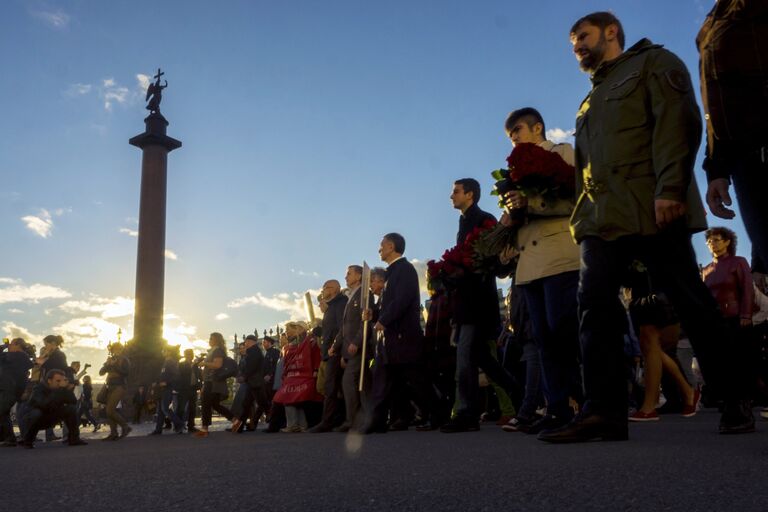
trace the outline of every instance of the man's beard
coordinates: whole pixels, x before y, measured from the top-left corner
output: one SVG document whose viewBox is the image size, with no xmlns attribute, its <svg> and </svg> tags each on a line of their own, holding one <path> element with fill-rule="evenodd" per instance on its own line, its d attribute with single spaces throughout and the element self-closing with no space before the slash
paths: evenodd
<svg viewBox="0 0 768 512">
<path fill-rule="evenodd" d="M 588 50 L 588 55 L 584 56 L 579 62 L 579 66 L 583 71 L 593 73 L 599 65 L 603 61 L 607 45 L 604 34 L 601 34 L 600 38 L 595 47 Z"/>
</svg>

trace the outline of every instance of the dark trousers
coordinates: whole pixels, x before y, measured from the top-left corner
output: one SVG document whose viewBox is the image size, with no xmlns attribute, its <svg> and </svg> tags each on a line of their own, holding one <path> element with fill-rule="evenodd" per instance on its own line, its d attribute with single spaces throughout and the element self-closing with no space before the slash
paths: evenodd
<svg viewBox="0 0 768 512">
<path fill-rule="evenodd" d="M 212 411 L 214 410 L 229 420 L 231 420 L 233 416 L 230 410 L 221 404 L 221 401 L 225 398 L 222 394 L 213 392 L 212 388 L 213 384 L 212 382 L 205 382 L 202 392 L 201 403 L 202 426 L 207 427 L 212 423 Z"/>
<path fill-rule="evenodd" d="M 343 370 L 343 374 L 342 385 L 345 403 L 346 419 L 345 423 L 351 427 L 359 427 L 363 422 L 364 412 L 368 407 L 368 397 L 370 393 L 371 385 L 371 372 L 366 368 L 365 372 L 362 393 L 359 388 L 362 358 L 359 356 L 346 362 L 346 366 Z"/>
<path fill-rule="evenodd" d="M 655 288 L 665 293 L 672 303 L 691 342 L 703 375 L 707 382 L 731 400 L 745 398 L 745 382 L 738 369 L 738 363 L 728 331 L 714 299 L 699 276 L 698 266 L 688 233 L 683 226 L 675 225 L 653 236 L 626 236 L 613 241 L 606 241 L 596 237 L 588 237 L 581 241 L 580 248 L 582 263 L 578 294 L 580 329 L 587 411 L 626 419 L 628 399 L 624 371 L 623 335 L 627 330 L 626 314 L 619 298 L 619 289 L 628 266 L 634 260 L 640 260 L 645 264 Z"/>
<path fill-rule="evenodd" d="M 373 370 L 371 405 L 369 424 L 377 428 L 383 428 L 387 422 L 387 414 L 391 404 L 393 418 L 405 418 L 411 416 L 410 412 L 402 409 L 407 406 L 403 397 L 407 397 L 409 393 L 411 398 L 422 413 L 422 420 L 429 420 L 435 399 L 433 390 L 427 377 L 427 371 L 424 365 L 416 363 L 408 364 L 383 364 L 382 356 L 378 355 Z"/>
<path fill-rule="evenodd" d="M 145 408 L 145 404 L 140 404 L 134 403 L 133 406 L 133 424 L 137 424 L 141 422 L 141 418 L 142 412 Z"/>
<path fill-rule="evenodd" d="M 78 406 L 78 420 L 84 416 L 88 422 L 89 422 L 95 427 L 99 426 L 99 421 L 94 417 L 92 413 L 93 405 L 92 401 L 81 400 Z"/>
<path fill-rule="evenodd" d="M 579 271 L 571 271 L 535 280 L 530 283 L 518 286 L 524 297 L 529 313 L 533 333 L 540 355 L 544 385 L 543 389 L 546 400 L 548 414 L 568 419 L 573 416 L 573 411 L 569 405 L 569 396 L 580 402 L 583 398 L 579 361 L 580 348 L 578 332 L 577 293 L 579 278 Z"/>
<path fill-rule="evenodd" d="M 768 148 L 764 157 L 757 152 L 750 153 L 743 161 L 729 162 L 732 175 L 732 179 L 739 205 L 739 209 L 747 232 L 753 245 L 753 253 L 760 257 L 763 265 L 768 265 L 768 203 L 765 199 L 765 192 L 768 188 Z"/>
<path fill-rule="evenodd" d="M 11 441 L 15 442 L 16 439 L 13 430 L 11 419 L 11 411 L 18 398 L 13 390 L 0 390 L 0 442 Z"/>
<path fill-rule="evenodd" d="M 39 431 L 52 427 L 62 421 L 68 430 L 68 440 L 79 439 L 79 423 L 77 417 L 77 409 L 75 405 L 65 405 L 58 408 L 55 412 L 45 411 L 35 408 L 28 409 L 26 415 L 27 431 L 23 433 L 24 441 L 30 443 L 34 442 Z"/>
<path fill-rule="evenodd" d="M 343 370 L 340 365 L 341 359 L 339 355 L 330 356 L 326 362 L 324 393 L 323 411 L 321 422 L 325 427 L 333 427 L 338 425 L 344 421 L 344 401 L 338 397 L 342 390 Z"/>
<path fill-rule="evenodd" d="M 194 428 L 195 424 L 195 418 L 197 406 L 197 391 L 194 389 L 183 389 L 178 391 L 177 400 L 179 410 L 178 414 L 182 421 L 186 421 L 188 430 Z"/>
<path fill-rule="evenodd" d="M 244 391 L 243 399 L 239 419 L 244 422 L 247 420 L 254 410 L 254 403 L 257 407 L 256 410 L 264 410 L 268 408 L 267 393 L 263 386 L 253 387 L 247 384 L 243 384 L 241 387 Z M 260 413 L 259 416 L 254 418 L 255 426 L 260 416 Z"/>
<path fill-rule="evenodd" d="M 480 334 L 482 330 L 477 325 L 464 324 L 459 326 L 456 335 L 457 342 L 456 363 L 456 379 L 459 405 L 457 415 L 472 421 L 478 420 L 483 408 L 480 404 L 479 381 L 479 367 L 483 370 L 487 377 L 500 386 L 507 392 L 516 407 L 520 404 L 521 392 L 514 378 L 507 372 L 493 355 L 488 344 L 488 338 Z"/>
<path fill-rule="evenodd" d="M 156 418 L 155 432 L 162 432 L 166 419 L 171 421 L 175 430 L 178 431 L 183 429 L 184 423 L 180 416 L 170 407 L 173 401 L 173 390 L 168 386 L 164 386 L 161 393 L 161 397 L 158 403 Z"/>
</svg>

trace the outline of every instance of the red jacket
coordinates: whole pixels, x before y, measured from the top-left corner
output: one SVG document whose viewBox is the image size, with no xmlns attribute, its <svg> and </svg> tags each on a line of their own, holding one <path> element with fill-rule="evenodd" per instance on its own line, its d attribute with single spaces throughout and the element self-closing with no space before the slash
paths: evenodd
<svg viewBox="0 0 768 512">
<path fill-rule="evenodd" d="M 303 341 L 297 345 L 290 344 L 285 347 L 283 373 L 281 386 L 273 398 L 274 402 L 290 405 L 308 401 L 323 401 L 323 396 L 316 391 L 316 379 L 321 360 L 320 348 L 312 335 L 307 335 Z"/>
<path fill-rule="evenodd" d="M 745 258 L 738 256 L 729 255 L 712 262 L 705 267 L 702 272 L 703 280 L 718 303 L 724 318 L 738 318 L 751 320 L 754 308 L 754 293 L 750 268 Z"/>
</svg>

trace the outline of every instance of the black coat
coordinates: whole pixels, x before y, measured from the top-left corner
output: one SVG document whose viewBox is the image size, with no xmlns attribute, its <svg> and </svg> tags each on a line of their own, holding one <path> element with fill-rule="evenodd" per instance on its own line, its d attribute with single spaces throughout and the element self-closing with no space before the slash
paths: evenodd
<svg viewBox="0 0 768 512">
<path fill-rule="evenodd" d="M 418 275 L 412 264 L 406 258 L 401 258 L 390 265 L 387 270 L 386 285 L 381 298 L 378 322 L 384 325 L 384 351 L 385 363 L 391 364 L 412 363 L 422 360 L 423 352 L 423 333 L 420 320 L 420 293 Z"/>
<path fill-rule="evenodd" d="M 264 377 L 264 357 L 258 345 L 254 345 L 247 350 L 244 358 L 243 359 L 244 363 L 241 375 L 243 382 L 252 388 L 262 387 L 264 384 L 263 375 Z"/>
<path fill-rule="evenodd" d="M 476 326 L 478 334 L 489 339 L 497 337 L 500 327 L 500 320 L 499 301 L 495 276 L 468 272 L 459 279 L 453 294 L 453 321 L 459 325 L 468 324 Z M 463 243 L 467 235 L 480 226 L 487 220 L 496 220 L 494 216 L 482 210 L 476 205 L 472 205 L 460 218 L 457 239 L 457 244 Z"/>
<path fill-rule="evenodd" d="M 72 368 L 67 363 L 66 355 L 57 347 L 53 352 L 48 355 L 45 361 L 40 368 L 40 382 L 45 381 L 47 372 L 53 369 L 64 371 L 69 380 L 72 376 Z"/>
<path fill-rule="evenodd" d="M 179 374 L 177 391 L 188 393 L 200 389 L 201 385 L 200 384 L 202 380 L 202 374 L 200 368 L 197 366 L 193 365 L 191 361 L 182 360 L 179 364 Z"/>
<path fill-rule="evenodd" d="M 55 414 L 59 412 L 67 405 L 75 405 L 77 400 L 73 392 L 69 389 L 63 388 L 52 390 L 44 383 L 40 382 L 35 386 L 29 399 L 28 405 L 32 408 L 38 409 L 47 414 Z"/>
<path fill-rule="evenodd" d="M 328 360 L 328 350 L 333 344 L 341 328 L 344 312 L 348 299 L 344 294 L 341 293 L 327 303 L 328 308 L 324 314 L 322 321 L 322 338 L 321 351 L 323 360 Z"/>
<path fill-rule="evenodd" d="M 29 377 L 29 371 L 33 366 L 31 358 L 23 352 L 2 352 L 0 355 L 0 390 L 12 391 L 17 399 L 21 397 L 26 387 Z"/>
<path fill-rule="evenodd" d="M 362 288 L 358 288 L 349 299 L 345 308 L 341 330 L 337 336 L 334 345 L 335 352 L 345 359 L 352 360 L 361 357 L 362 351 L 363 330 L 362 311 Z M 372 340 L 373 342 L 372 329 L 373 323 L 369 321 L 368 330 L 368 346 L 366 355 L 367 359 L 373 357 L 372 348 Z M 349 344 L 357 344 L 358 350 L 354 356 L 348 353 Z M 368 307 L 373 309 L 374 303 L 374 299 L 369 290 L 369 296 Z"/>
<path fill-rule="evenodd" d="M 263 371 L 264 376 L 267 377 L 267 376 L 271 377 L 270 382 L 273 383 L 276 372 L 276 367 L 281 355 L 279 349 L 272 347 L 265 351 L 266 352 L 264 356 Z"/>
</svg>

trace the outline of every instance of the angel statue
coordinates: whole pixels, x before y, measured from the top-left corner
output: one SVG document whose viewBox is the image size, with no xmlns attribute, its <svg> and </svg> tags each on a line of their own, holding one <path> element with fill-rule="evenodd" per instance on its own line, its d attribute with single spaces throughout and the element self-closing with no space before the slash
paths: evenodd
<svg viewBox="0 0 768 512">
<path fill-rule="evenodd" d="M 146 93 L 146 97 L 145 100 L 149 100 L 146 109 L 153 113 L 160 113 L 160 103 L 162 99 L 162 90 L 168 86 L 167 80 L 165 81 L 165 85 L 161 85 L 159 78 L 165 74 L 158 68 L 158 73 L 153 78 L 157 79 L 154 83 L 150 83 Z"/>
</svg>

